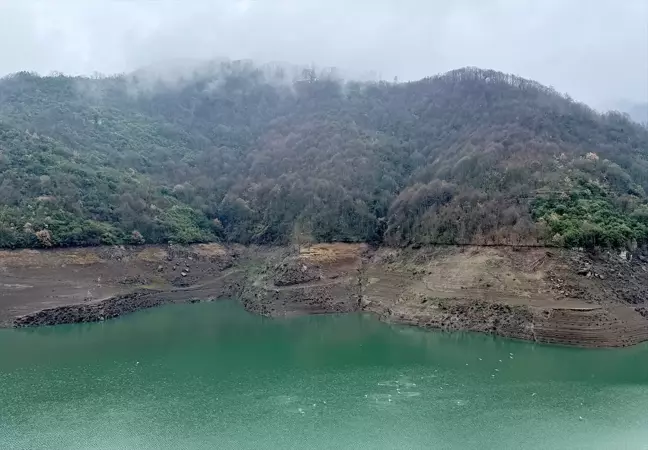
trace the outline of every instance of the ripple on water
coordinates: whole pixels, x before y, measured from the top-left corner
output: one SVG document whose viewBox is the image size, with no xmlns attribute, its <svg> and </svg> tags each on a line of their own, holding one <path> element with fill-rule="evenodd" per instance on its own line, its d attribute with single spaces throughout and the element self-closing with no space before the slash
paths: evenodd
<svg viewBox="0 0 648 450">
<path fill-rule="evenodd" d="M 421 395 L 421 393 L 416 391 L 402 391 L 404 392 L 400 392 L 400 395 L 408 398 L 417 397 Z"/>
<path fill-rule="evenodd" d="M 376 384 L 379 386 L 387 387 L 402 388 L 409 388 L 416 387 L 416 383 L 412 382 L 409 379 L 405 378 L 403 379 L 393 380 L 381 381 Z"/>
<path fill-rule="evenodd" d="M 400 386 L 398 381 L 394 380 L 395 381 L 382 381 L 377 383 L 378 386 L 391 387 L 398 387 Z"/>
<path fill-rule="evenodd" d="M 228 304 L 217 302 L 186 306 L 176 305 L 103 323 L 38 330 L 0 330 L 0 448 L 71 450 L 133 448 L 144 450 L 234 448 L 388 449 L 397 448 L 581 448 L 645 448 L 648 441 L 648 347 L 608 351 L 555 348 L 479 336 L 451 336 L 426 332 L 426 345 L 399 340 L 388 327 L 349 316 L 320 316 L 288 321 L 268 320 L 226 309 Z M 185 311 L 187 316 L 178 321 L 178 311 Z"/>
<path fill-rule="evenodd" d="M 372 404 L 387 405 L 393 402 L 394 398 L 392 394 L 376 393 L 367 394 L 365 398 Z"/>
</svg>

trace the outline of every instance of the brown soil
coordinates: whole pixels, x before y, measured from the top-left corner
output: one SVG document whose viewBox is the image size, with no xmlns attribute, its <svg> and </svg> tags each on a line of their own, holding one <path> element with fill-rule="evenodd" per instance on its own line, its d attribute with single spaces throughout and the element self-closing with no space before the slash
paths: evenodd
<svg viewBox="0 0 648 450">
<path fill-rule="evenodd" d="M 302 249 L 230 246 L 203 244 L 186 247 L 110 247 L 41 251 L 34 250 L 0 251 L 0 325 L 5 326 L 30 326 L 103 320 L 136 310 L 166 303 L 237 297 L 249 311 L 271 316 L 366 311 L 377 314 L 382 320 L 448 330 L 470 330 L 544 342 L 585 346 L 625 346 L 648 340 L 648 258 L 638 254 L 631 256 L 608 252 L 594 256 L 582 252 L 540 248 L 438 247 L 418 249 L 370 249 L 367 245 L 344 244 L 322 244 Z"/>
<path fill-rule="evenodd" d="M 579 252 L 551 249 L 529 248 L 525 249 L 482 247 L 436 247 L 415 251 L 382 249 L 376 252 L 366 265 L 366 283 L 363 300 L 366 309 L 380 315 L 383 319 L 430 327 L 454 330 L 460 329 L 493 333 L 505 336 L 554 343 L 587 346 L 625 346 L 648 340 L 648 322 L 634 302 L 645 306 L 645 296 L 648 280 L 645 275 L 646 265 L 639 261 L 623 261 L 616 255 L 608 254 L 591 257 Z M 616 280 L 596 275 L 621 270 L 633 283 L 620 283 Z"/>
<path fill-rule="evenodd" d="M 0 251 L 0 326 L 20 326 L 101 320 L 148 306 L 177 301 L 236 295 L 239 291 L 230 285 L 240 285 L 241 277 L 231 276 L 238 272 L 233 266 L 238 253 L 236 249 L 213 244 L 192 246 L 187 248 L 153 246 L 128 248 L 120 247 L 105 247 L 77 249 Z"/>
</svg>

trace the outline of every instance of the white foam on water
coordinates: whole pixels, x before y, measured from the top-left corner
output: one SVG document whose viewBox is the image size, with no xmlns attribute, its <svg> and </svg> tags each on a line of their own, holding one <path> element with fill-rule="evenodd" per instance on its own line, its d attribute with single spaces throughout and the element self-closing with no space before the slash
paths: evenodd
<svg viewBox="0 0 648 450">
<path fill-rule="evenodd" d="M 392 402 L 392 395 L 390 394 L 374 393 L 372 394 L 368 394 L 367 398 L 368 400 L 371 404 L 375 404 L 384 405 L 389 403 Z"/>
<path fill-rule="evenodd" d="M 416 391 L 404 391 L 406 392 L 401 392 L 401 394 L 403 397 L 407 397 L 411 398 L 412 397 L 416 397 L 421 395 L 421 393 Z"/>
<path fill-rule="evenodd" d="M 392 381 L 382 381 L 377 383 L 378 386 L 394 387 L 398 387 L 399 386 L 399 382 L 396 380 Z"/>
</svg>

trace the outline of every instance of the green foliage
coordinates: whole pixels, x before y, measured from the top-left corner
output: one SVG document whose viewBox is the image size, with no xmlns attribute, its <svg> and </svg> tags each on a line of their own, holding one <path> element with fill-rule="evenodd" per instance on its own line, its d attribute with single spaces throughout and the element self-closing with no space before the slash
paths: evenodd
<svg viewBox="0 0 648 450">
<path fill-rule="evenodd" d="M 90 154 L 73 151 L 54 139 L 42 137 L 0 124 L 0 149 L 4 166 L 0 178 L 0 246 L 9 248 L 39 246 L 43 244 L 35 237 L 39 230 L 49 230 L 53 246 L 113 245 L 131 242 L 131 232 L 139 226 L 148 232 L 148 242 L 167 242 L 171 240 L 182 242 L 193 242 L 214 239 L 208 230 L 196 230 L 196 224 L 207 220 L 202 213 L 187 207 L 176 209 L 162 192 L 161 187 L 153 185 L 144 177 L 136 172 L 98 165 Z"/>
<path fill-rule="evenodd" d="M 43 77 L 23 72 L 0 80 L 0 247 L 76 246 L 108 244 L 225 241 L 262 244 L 289 244 L 297 229 L 307 229 L 309 241 L 383 242 L 398 246 L 438 243 L 599 245 L 618 246 L 647 241 L 648 131 L 617 114 L 601 115 L 537 83 L 501 73 L 468 68 L 410 83 L 347 83 L 309 69 L 290 81 L 281 69 L 270 69 L 243 62 L 208 64 L 171 82 L 144 72 L 107 78 Z"/>
<path fill-rule="evenodd" d="M 628 214 L 612 201 L 611 197 L 597 186 L 590 183 L 583 183 L 580 189 L 575 189 L 570 195 L 556 196 L 536 199 L 532 204 L 534 217 L 538 220 L 546 223 L 551 238 L 557 244 L 573 247 L 583 247 L 587 248 L 602 247 L 625 247 L 648 242 L 648 210 L 645 204 Z"/>
<path fill-rule="evenodd" d="M 163 229 L 169 230 L 165 240 L 171 243 L 186 244 L 198 242 L 206 242 L 215 240 L 215 235 L 211 232 L 209 223 L 205 217 L 196 211 L 186 206 L 180 205 L 174 205 L 161 214 L 159 220 Z"/>
</svg>

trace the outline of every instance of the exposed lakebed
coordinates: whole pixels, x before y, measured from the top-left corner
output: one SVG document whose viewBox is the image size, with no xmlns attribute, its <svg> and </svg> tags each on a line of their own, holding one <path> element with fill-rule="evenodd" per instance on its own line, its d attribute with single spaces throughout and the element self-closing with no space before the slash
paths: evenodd
<svg viewBox="0 0 648 450">
<path fill-rule="evenodd" d="M 0 447 L 13 449 L 338 448 L 639 448 L 648 441 L 648 348 L 644 343 L 632 348 L 595 350 L 550 346 L 469 333 L 444 333 L 382 323 L 370 316 L 358 314 L 271 319 L 247 313 L 236 301 L 174 305 L 142 311 L 106 322 L 18 330 L 0 329 Z"/>
</svg>

